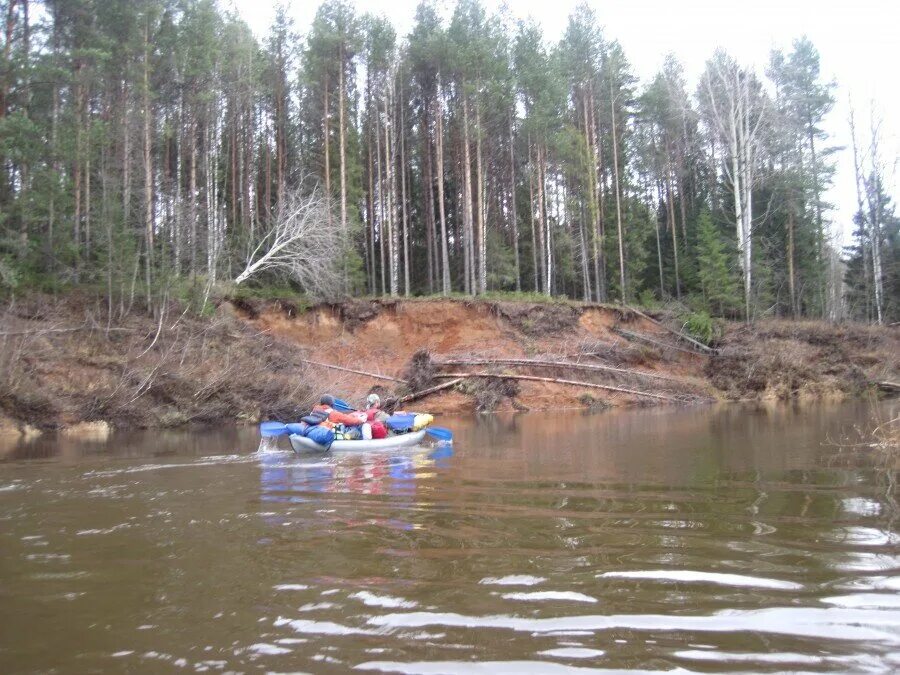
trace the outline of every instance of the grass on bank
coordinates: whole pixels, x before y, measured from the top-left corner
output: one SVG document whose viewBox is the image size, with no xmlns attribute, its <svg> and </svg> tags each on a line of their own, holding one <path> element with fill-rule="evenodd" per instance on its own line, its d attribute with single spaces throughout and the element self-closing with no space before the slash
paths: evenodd
<svg viewBox="0 0 900 675">
<path fill-rule="evenodd" d="M 226 300 L 250 307 L 258 303 L 277 302 L 289 308 L 293 315 L 303 314 L 318 303 L 294 285 L 253 279 L 239 286 L 228 280 L 211 283 L 205 275 L 167 277 L 152 285 L 148 296 L 145 286 L 138 282 L 128 287 L 114 286 L 110 300 L 110 289 L 101 281 L 87 283 L 61 282 L 59 278 L 43 275 L 20 280 L 19 291 L 9 288 L 0 288 L 0 301 L 11 302 L 18 296 L 24 298 L 36 293 L 57 297 L 69 295 L 91 301 L 98 306 L 107 305 L 119 319 L 134 311 L 158 315 L 163 305 L 174 302 L 180 306 L 179 310 L 195 316 L 212 316 L 219 305 Z M 566 306 L 575 308 L 596 307 L 619 309 L 621 305 L 615 302 L 605 303 L 587 302 L 558 295 L 553 296 L 531 291 L 491 291 L 475 296 L 456 291 L 445 295 L 438 293 L 406 296 L 372 295 L 351 296 L 345 299 L 360 302 L 418 302 L 451 301 L 469 304 L 486 303 L 511 303 Z M 711 347 L 720 342 L 724 334 L 725 319 L 716 318 L 689 298 L 685 302 L 673 301 L 662 302 L 651 292 L 646 291 L 628 305 L 646 312 L 664 312 L 670 326 Z"/>
<path fill-rule="evenodd" d="M 179 307 L 178 311 L 199 317 L 211 317 L 222 302 L 229 301 L 248 307 L 261 303 L 276 302 L 289 308 L 293 315 L 303 314 L 317 304 L 302 291 L 292 285 L 253 280 L 239 286 L 230 281 L 211 282 L 203 275 L 176 277 L 151 286 L 149 297 L 143 284 L 136 284 L 130 288 L 113 288 L 111 299 L 108 287 L 101 282 L 83 283 L 64 283 L 55 278 L 45 277 L 29 279 L 27 284 L 20 284 L 22 292 L 18 294 L 7 288 L 1 300 L 14 303 L 17 296 L 24 298 L 36 294 L 57 298 L 68 295 L 99 307 L 106 306 L 119 320 L 134 311 L 158 315 L 162 306 L 174 303 Z M 460 292 L 425 294 L 408 296 L 362 295 L 346 299 L 358 302 L 425 302 L 448 301 L 470 304 L 487 303 L 529 304 L 547 306 L 620 308 L 620 304 L 587 302 L 562 296 L 552 296 L 531 291 L 490 291 L 476 296 Z M 673 327 L 705 344 L 712 345 L 720 341 L 724 331 L 724 321 L 713 317 L 703 310 L 695 310 L 681 303 L 659 303 L 652 294 L 645 293 L 630 306 L 644 311 L 668 313 Z"/>
</svg>

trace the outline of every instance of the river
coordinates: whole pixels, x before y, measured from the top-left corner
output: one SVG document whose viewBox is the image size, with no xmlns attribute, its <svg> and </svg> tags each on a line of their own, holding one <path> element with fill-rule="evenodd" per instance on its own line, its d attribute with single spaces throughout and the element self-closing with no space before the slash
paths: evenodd
<svg viewBox="0 0 900 675">
<path fill-rule="evenodd" d="M 256 430 L 121 433 L 102 443 L 49 437 L 8 450 L 0 462 L 0 672 L 249 672 L 558 673 L 632 669 L 647 671 L 887 671 L 900 669 L 900 524 L 894 473 L 877 466 L 864 452 L 835 448 L 872 419 L 870 403 L 836 405 L 663 408 L 584 414 L 577 412 L 440 420 L 456 432 L 455 446 L 362 455 L 296 457 L 282 443 L 259 452 Z M 898 414 L 897 403 L 883 403 L 880 414 Z"/>
</svg>

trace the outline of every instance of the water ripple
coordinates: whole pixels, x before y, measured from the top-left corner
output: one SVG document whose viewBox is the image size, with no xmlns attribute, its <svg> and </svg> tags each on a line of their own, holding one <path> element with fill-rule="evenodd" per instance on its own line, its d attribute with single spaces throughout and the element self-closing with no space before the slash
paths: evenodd
<svg viewBox="0 0 900 675">
<path fill-rule="evenodd" d="M 452 613 L 430 612 L 395 613 L 371 617 L 367 624 L 390 629 L 421 628 L 430 626 L 504 629 L 520 632 L 541 633 L 564 630 L 609 631 L 614 630 L 725 632 L 747 631 L 809 637 L 826 637 L 837 640 L 878 640 L 900 645 L 900 617 L 897 613 L 860 610 L 777 607 L 759 610 L 727 610 L 710 615 L 688 616 L 664 615 L 594 615 L 530 618 L 505 615 L 473 616 Z"/>
<path fill-rule="evenodd" d="M 735 587 L 751 587 L 784 590 L 801 590 L 803 586 L 797 583 L 779 580 L 726 573 L 719 573 L 684 570 L 639 570 L 635 571 L 616 571 L 606 572 L 596 576 L 603 578 L 645 579 L 665 582 L 670 581 L 693 583 L 709 583 Z"/>
</svg>

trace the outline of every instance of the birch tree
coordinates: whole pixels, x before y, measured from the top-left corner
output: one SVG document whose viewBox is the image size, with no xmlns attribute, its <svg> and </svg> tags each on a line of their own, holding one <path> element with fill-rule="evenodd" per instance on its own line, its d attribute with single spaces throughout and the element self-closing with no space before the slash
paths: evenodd
<svg viewBox="0 0 900 675">
<path fill-rule="evenodd" d="M 700 95 L 706 106 L 707 122 L 726 150 L 721 166 L 722 171 L 733 197 L 734 222 L 736 233 L 738 254 L 744 289 L 745 319 L 750 322 L 752 315 L 753 261 L 753 189 L 759 175 L 760 128 L 765 118 L 766 98 L 756 77 L 720 49 L 709 62 L 701 78 Z"/>
<path fill-rule="evenodd" d="M 851 135 L 858 211 L 857 219 L 863 233 L 863 240 L 868 242 L 872 287 L 872 294 L 875 322 L 880 325 L 884 320 L 884 272 L 882 254 L 882 223 L 884 219 L 886 202 L 884 191 L 884 177 L 886 169 L 880 149 L 881 141 L 881 122 L 877 119 L 873 109 L 870 131 L 870 141 L 867 149 L 861 148 L 858 140 L 854 109 L 851 103 L 849 120 Z"/>
</svg>

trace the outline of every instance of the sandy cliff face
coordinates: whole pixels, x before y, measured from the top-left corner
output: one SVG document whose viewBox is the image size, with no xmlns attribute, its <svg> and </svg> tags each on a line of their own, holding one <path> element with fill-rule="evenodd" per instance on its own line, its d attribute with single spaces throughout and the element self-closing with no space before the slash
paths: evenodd
<svg viewBox="0 0 900 675">
<path fill-rule="evenodd" d="M 248 319 L 255 327 L 292 344 L 308 353 L 310 360 L 407 380 L 406 368 L 415 352 L 426 350 L 434 361 L 485 359 L 540 359 L 557 361 L 574 358 L 591 361 L 595 360 L 584 353 L 605 345 L 609 350 L 608 356 L 618 362 L 641 361 L 627 366 L 649 372 L 662 371 L 702 378 L 703 358 L 675 350 L 665 356 L 650 344 L 636 347 L 611 330 L 620 324 L 666 341 L 666 331 L 646 320 L 604 307 L 577 308 L 563 305 L 444 301 L 409 301 L 323 306 L 301 315 L 288 316 L 277 308 L 269 308 Z M 546 409 L 556 407 L 583 407 L 588 403 L 626 404 L 640 398 L 626 394 L 541 381 L 519 381 L 515 396 L 500 396 L 499 408 Z M 348 396 L 361 398 L 375 384 L 390 392 L 409 393 L 402 383 L 346 373 L 310 364 L 310 378 L 346 375 L 341 384 Z M 475 409 L 476 403 L 464 386 L 453 390 L 446 390 L 416 401 L 416 406 L 439 412 L 458 412 Z M 444 372 L 524 373 L 523 368 L 510 368 L 507 363 L 444 367 Z M 593 382 L 610 381 L 610 377 L 599 378 L 544 368 L 537 376 Z M 363 322 L 353 319 L 358 313 L 367 317 Z"/>
<path fill-rule="evenodd" d="M 437 372 L 520 374 L 593 383 L 690 400 L 838 396 L 850 394 L 900 368 L 898 331 L 860 326 L 835 326 L 814 322 L 763 322 L 750 329 L 740 324 L 731 325 L 717 354 L 702 354 L 659 324 L 640 315 L 614 307 L 445 300 L 434 301 L 363 302 L 321 307 L 297 316 L 272 305 L 245 317 L 256 328 L 291 344 L 308 354 L 307 359 L 399 379 L 409 379 L 408 365 L 414 353 L 425 349 L 434 361 L 500 361 L 504 362 L 445 366 Z M 514 383 L 515 395 L 499 396 L 499 408 L 545 409 L 661 402 L 645 396 L 555 382 L 519 380 Z M 417 401 L 416 406 L 439 412 L 459 412 L 478 408 L 478 384 L 472 381 Z M 308 364 L 310 380 L 341 374 L 343 391 L 360 398 L 375 384 L 400 395 L 409 391 L 403 384 Z M 509 363 L 513 360 L 570 361 L 619 368 L 619 372 L 580 371 Z"/>
</svg>

